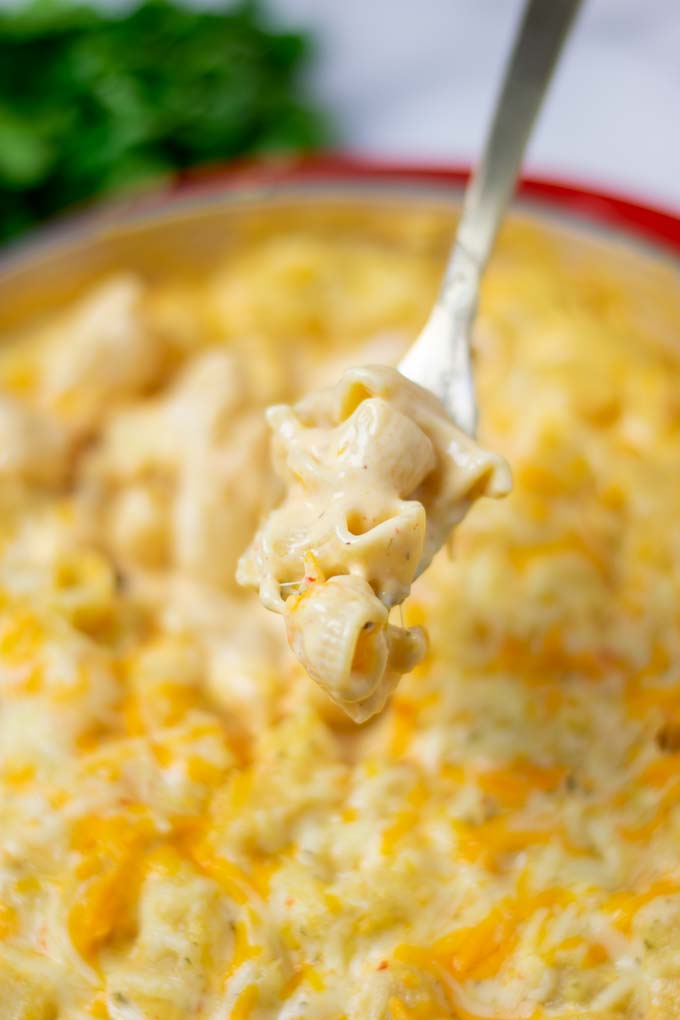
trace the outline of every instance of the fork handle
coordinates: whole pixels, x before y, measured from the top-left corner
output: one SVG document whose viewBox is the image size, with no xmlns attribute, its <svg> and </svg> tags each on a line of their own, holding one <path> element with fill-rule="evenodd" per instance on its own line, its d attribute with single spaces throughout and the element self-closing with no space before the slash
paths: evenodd
<svg viewBox="0 0 680 1020">
<path fill-rule="evenodd" d="M 436 302 L 422 332 L 399 364 L 400 371 L 438 396 L 455 422 L 471 436 L 476 432 L 477 412 L 470 352 L 470 338 L 477 307 L 481 276 L 492 249 L 500 223 L 514 188 L 529 135 L 572 21 L 582 0 L 528 0 L 509 61 L 482 157 L 466 189 L 459 225 Z"/>
<path fill-rule="evenodd" d="M 491 253 L 501 220 L 514 189 L 529 136 L 551 78 L 572 21 L 583 0 L 528 0 L 508 63 L 481 159 L 466 190 L 456 241 L 481 273 Z"/>
</svg>

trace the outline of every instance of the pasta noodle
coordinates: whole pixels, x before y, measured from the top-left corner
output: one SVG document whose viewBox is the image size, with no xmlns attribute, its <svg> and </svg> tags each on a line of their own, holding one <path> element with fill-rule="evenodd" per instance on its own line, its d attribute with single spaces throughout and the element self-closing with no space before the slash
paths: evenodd
<svg viewBox="0 0 680 1020">
<path fill-rule="evenodd" d="M 290 645 L 305 669 L 356 722 L 362 722 L 382 709 L 400 674 L 413 668 L 425 655 L 426 643 L 422 629 L 397 627 L 388 623 L 388 611 L 405 601 L 412 583 L 462 519 L 473 500 L 483 495 L 502 496 L 510 490 L 509 471 L 502 459 L 482 450 L 449 421 L 443 408 L 434 397 L 390 367 L 379 366 L 347 371 L 335 388 L 305 397 L 295 408 L 273 406 L 267 414 L 275 437 L 275 465 L 288 490 L 283 504 L 271 514 L 240 561 L 237 577 L 241 584 L 258 587 L 264 605 L 285 616 Z"/>
</svg>

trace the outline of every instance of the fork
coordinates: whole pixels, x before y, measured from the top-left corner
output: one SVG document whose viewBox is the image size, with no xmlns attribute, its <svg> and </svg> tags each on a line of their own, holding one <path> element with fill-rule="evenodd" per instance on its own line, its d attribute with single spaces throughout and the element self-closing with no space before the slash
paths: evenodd
<svg viewBox="0 0 680 1020">
<path fill-rule="evenodd" d="M 401 373 L 431 391 L 441 400 L 453 421 L 469 435 L 475 436 L 478 418 L 471 355 L 471 339 L 482 275 L 491 253 L 502 218 L 515 187 L 525 149 L 534 123 L 571 25 L 583 0 L 528 0 L 508 64 L 480 161 L 466 189 L 459 224 L 436 302 L 423 329 L 398 366 Z"/>
</svg>

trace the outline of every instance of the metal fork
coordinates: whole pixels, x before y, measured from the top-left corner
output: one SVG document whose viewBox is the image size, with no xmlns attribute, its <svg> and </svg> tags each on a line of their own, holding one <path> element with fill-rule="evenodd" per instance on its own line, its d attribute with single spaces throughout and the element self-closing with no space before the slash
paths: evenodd
<svg viewBox="0 0 680 1020">
<path fill-rule="evenodd" d="M 477 409 L 471 359 L 471 334 L 477 307 L 481 277 L 492 250 L 503 215 L 515 186 L 530 133 L 571 25 L 582 0 L 528 0 L 508 64 L 481 159 L 466 189 L 459 225 L 436 302 L 424 328 L 399 365 L 401 373 L 437 395 L 457 425 L 473 437 L 476 433 Z"/>
</svg>

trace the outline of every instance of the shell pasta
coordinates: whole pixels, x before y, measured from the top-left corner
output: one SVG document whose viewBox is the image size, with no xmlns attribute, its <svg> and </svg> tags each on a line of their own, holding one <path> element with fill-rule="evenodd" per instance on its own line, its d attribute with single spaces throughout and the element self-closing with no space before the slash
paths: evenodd
<svg viewBox="0 0 680 1020">
<path fill-rule="evenodd" d="M 237 577 L 241 584 L 258 587 L 264 606 L 284 615 L 290 646 L 310 676 L 358 723 L 382 710 L 400 675 L 412 669 L 425 656 L 426 640 L 421 627 L 405 628 L 388 624 L 388 612 L 407 598 L 414 579 L 426 566 L 477 497 L 506 495 L 510 487 L 509 471 L 502 458 L 484 451 L 451 423 L 441 405 L 431 394 L 386 365 L 348 370 L 334 388 L 304 398 L 293 408 L 278 405 L 267 412 L 274 435 L 275 465 L 287 489 L 283 504 L 270 515 L 239 562 Z"/>
</svg>

